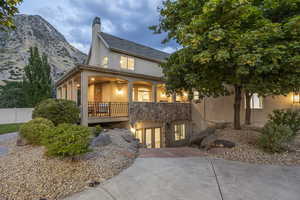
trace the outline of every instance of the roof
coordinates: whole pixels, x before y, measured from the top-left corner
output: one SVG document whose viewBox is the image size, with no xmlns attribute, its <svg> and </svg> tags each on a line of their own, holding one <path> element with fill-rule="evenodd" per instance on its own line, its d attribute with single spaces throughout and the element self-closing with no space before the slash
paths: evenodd
<svg viewBox="0 0 300 200">
<path fill-rule="evenodd" d="M 164 60 L 170 56 L 171 55 L 162 51 L 158 50 L 127 40 L 102 32 L 99 33 L 100 38 L 102 38 L 108 47 L 109 49 L 135 56 L 155 61 L 159 62 L 163 62 Z"/>
<path fill-rule="evenodd" d="M 161 77 L 152 76 L 148 75 L 132 73 L 133 72 L 127 72 L 111 69 L 105 68 L 101 68 L 97 66 L 93 66 L 89 65 L 80 64 L 73 68 L 61 77 L 55 84 L 56 88 L 57 87 L 61 84 L 67 80 L 75 74 L 82 71 L 93 71 L 97 72 L 110 74 L 115 75 L 120 75 L 126 77 L 131 77 L 138 78 L 146 80 L 151 80 L 160 82 L 164 82 L 163 78 Z"/>
</svg>

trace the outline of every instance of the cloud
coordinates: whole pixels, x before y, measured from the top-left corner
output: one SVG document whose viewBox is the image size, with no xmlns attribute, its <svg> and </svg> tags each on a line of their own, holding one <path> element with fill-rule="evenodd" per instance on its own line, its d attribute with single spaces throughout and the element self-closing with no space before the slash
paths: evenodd
<svg viewBox="0 0 300 200">
<path fill-rule="evenodd" d="M 126 39 L 168 52 L 173 52 L 178 45 L 174 42 L 167 44 L 169 46 L 162 45 L 161 42 L 165 36 L 165 34 L 155 35 L 147 28 L 158 23 L 159 15 L 156 8 L 161 5 L 162 0 L 90 0 L 86 1 L 82 0 L 61 0 L 51 1 L 51 3 L 46 2 L 41 4 L 39 0 L 26 0 L 21 6 L 21 13 L 38 14 L 48 21 L 59 31 L 64 35 L 67 40 L 77 48 L 86 53 L 88 52 L 89 47 L 91 40 L 91 27 L 92 21 L 95 16 L 99 16 L 101 18 L 102 26 L 102 31 Z"/>
</svg>

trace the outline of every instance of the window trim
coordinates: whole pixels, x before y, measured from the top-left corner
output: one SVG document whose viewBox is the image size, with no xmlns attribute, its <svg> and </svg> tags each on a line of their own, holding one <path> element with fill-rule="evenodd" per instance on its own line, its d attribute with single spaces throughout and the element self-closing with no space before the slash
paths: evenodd
<svg viewBox="0 0 300 200">
<path fill-rule="evenodd" d="M 187 130 L 187 128 L 186 123 L 175 123 L 173 127 L 174 132 L 173 136 L 174 134 L 174 141 L 177 142 L 182 141 L 187 139 L 187 134 L 186 136 Z M 182 132 L 180 135 L 179 139 L 176 139 L 176 130 L 175 130 L 176 128 L 174 127 L 179 126 L 179 127 L 183 126 L 183 129 L 181 127 L 180 130 L 185 130 L 184 131 L 184 135 Z M 184 137 L 181 136 L 185 135 L 184 136 Z"/>
<path fill-rule="evenodd" d="M 120 68 L 123 70 L 134 71 L 135 69 L 135 58 L 130 56 L 121 55 L 120 58 Z M 122 64 L 122 58 L 125 58 L 126 60 L 126 67 L 122 67 L 123 62 Z M 131 58 L 133 62 L 133 66 L 131 70 L 131 68 L 129 68 L 129 61 Z"/>
<path fill-rule="evenodd" d="M 257 93 L 253 93 L 252 97 L 251 95 L 250 105 L 250 109 L 253 110 L 260 110 L 264 109 L 264 105 L 263 101 L 264 99 L 263 97 L 258 95 Z M 254 102 L 253 100 L 255 94 L 257 96 L 259 100 L 259 104 L 262 106 L 259 107 L 254 107 Z M 246 110 L 246 96 L 245 98 L 245 106 L 244 106 Z"/>
</svg>

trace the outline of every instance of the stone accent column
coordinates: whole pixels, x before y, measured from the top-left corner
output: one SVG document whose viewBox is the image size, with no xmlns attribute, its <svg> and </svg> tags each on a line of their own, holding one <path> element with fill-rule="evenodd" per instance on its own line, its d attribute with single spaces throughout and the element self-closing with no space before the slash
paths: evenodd
<svg viewBox="0 0 300 200">
<path fill-rule="evenodd" d="M 81 105 L 81 125 L 86 126 L 88 126 L 88 77 L 85 71 L 81 72 Z"/>
<path fill-rule="evenodd" d="M 133 100 L 133 94 L 132 96 L 133 89 L 133 85 L 131 81 L 129 81 L 128 84 L 128 101 L 130 104 Z"/>
<path fill-rule="evenodd" d="M 157 102 L 157 85 L 158 84 L 154 83 L 152 85 L 152 102 Z"/>
</svg>

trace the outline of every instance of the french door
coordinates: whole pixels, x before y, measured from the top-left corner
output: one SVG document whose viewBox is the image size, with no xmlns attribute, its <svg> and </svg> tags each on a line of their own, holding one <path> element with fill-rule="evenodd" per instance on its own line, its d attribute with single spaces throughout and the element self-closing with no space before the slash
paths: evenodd
<svg viewBox="0 0 300 200">
<path fill-rule="evenodd" d="M 147 149 L 148 148 L 161 148 L 161 128 L 146 128 L 144 129 L 137 129 L 136 132 L 135 137 L 140 140 L 140 143 L 145 145 Z"/>
</svg>

